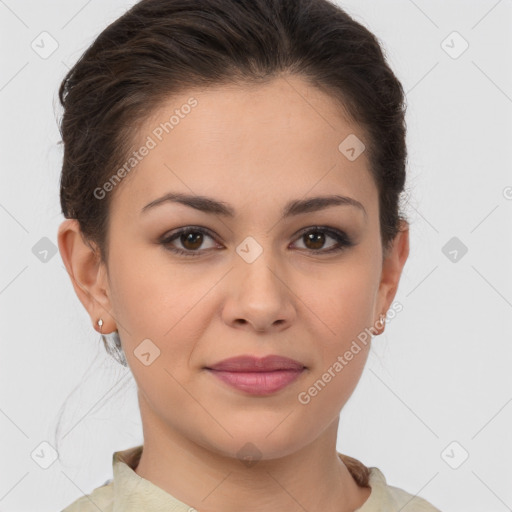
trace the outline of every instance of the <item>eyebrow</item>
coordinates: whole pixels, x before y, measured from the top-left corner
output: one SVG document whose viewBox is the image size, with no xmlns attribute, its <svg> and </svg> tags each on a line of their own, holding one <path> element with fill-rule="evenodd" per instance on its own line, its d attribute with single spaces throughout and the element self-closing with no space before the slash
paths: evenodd
<svg viewBox="0 0 512 512">
<path fill-rule="evenodd" d="M 215 214 L 231 218 L 235 217 L 235 210 L 227 203 L 205 196 L 170 192 L 163 196 L 152 201 L 142 208 L 141 214 L 159 205 L 170 202 L 182 204 L 190 207 L 205 213 Z M 282 219 L 301 214 L 308 213 L 325 209 L 329 207 L 342 205 L 355 207 L 363 212 L 366 218 L 367 213 L 362 203 L 351 197 L 339 195 L 329 195 L 289 201 L 282 210 Z"/>
</svg>

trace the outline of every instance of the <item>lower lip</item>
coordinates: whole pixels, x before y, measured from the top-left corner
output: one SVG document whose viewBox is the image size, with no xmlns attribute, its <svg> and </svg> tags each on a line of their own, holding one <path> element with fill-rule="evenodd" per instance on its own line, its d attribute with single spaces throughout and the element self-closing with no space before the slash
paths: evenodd
<svg viewBox="0 0 512 512">
<path fill-rule="evenodd" d="M 207 369 L 210 373 L 224 382 L 237 389 L 255 395 L 266 395 L 274 393 L 286 387 L 299 377 L 303 373 L 304 369 L 300 370 L 280 370 L 265 372 L 232 372 Z"/>
</svg>

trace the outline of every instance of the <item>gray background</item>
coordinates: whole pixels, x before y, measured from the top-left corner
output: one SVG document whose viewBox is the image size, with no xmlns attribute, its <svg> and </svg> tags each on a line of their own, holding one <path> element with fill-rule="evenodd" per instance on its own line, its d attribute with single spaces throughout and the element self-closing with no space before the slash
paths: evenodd
<svg viewBox="0 0 512 512">
<path fill-rule="evenodd" d="M 512 388 L 511 384 L 512 254 L 512 172 L 511 168 L 512 102 L 512 1 L 351 0 L 339 4 L 380 38 L 391 65 L 407 91 L 409 162 L 407 214 L 411 223 L 411 251 L 396 298 L 404 308 L 374 342 L 362 380 L 341 415 L 338 449 L 382 470 L 390 484 L 421 495 L 444 511 L 499 512 L 512 509 Z M 0 30 L 3 63 L 0 67 L 1 155 L 0 223 L 3 243 L 0 283 L 0 315 L 2 337 L 0 415 L 2 454 L 0 461 L 0 511 L 57 511 L 111 477 L 112 452 L 143 442 L 133 379 L 128 372 L 106 356 L 99 336 L 73 290 L 57 249 L 57 229 L 62 219 L 57 191 L 62 157 L 56 118 L 61 112 L 57 104 L 57 89 L 64 75 L 101 30 L 134 3 L 118 0 L 0 1 Z M 74 389 L 63 414 L 59 458 L 45 470 L 40 466 L 50 462 L 56 422 L 62 403 Z M 51 49 L 52 39 L 59 45 L 50 56 L 40 54 Z M 470 46 L 460 56 L 464 39 Z"/>
</svg>

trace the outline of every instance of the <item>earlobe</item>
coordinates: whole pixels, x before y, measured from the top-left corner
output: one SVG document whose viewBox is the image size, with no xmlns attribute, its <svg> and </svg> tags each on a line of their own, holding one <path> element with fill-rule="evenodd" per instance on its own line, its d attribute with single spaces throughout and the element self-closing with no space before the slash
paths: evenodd
<svg viewBox="0 0 512 512">
<path fill-rule="evenodd" d="M 97 322 L 98 318 L 103 318 L 103 333 L 115 330 L 115 323 L 110 313 L 111 307 L 107 292 L 105 288 L 105 271 L 104 266 L 101 262 L 99 252 L 84 240 L 77 219 L 66 219 L 58 228 L 58 245 L 61 256 L 78 298 L 88 312 L 95 330 L 99 329 Z"/>
</svg>

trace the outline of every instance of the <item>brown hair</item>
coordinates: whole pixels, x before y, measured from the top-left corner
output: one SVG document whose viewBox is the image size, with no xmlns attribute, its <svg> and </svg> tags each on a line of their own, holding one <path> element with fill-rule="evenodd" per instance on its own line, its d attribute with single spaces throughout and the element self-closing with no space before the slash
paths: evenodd
<svg viewBox="0 0 512 512">
<path fill-rule="evenodd" d="M 78 220 L 84 239 L 99 246 L 101 261 L 108 262 L 108 222 L 111 193 L 101 200 L 93 192 L 109 180 L 135 148 L 137 129 L 169 97 L 193 87 L 228 84 L 244 84 L 268 82 L 282 73 L 291 73 L 303 78 L 335 99 L 366 133 L 365 144 L 371 172 L 378 190 L 381 237 L 384 254 L 401 228 L 400 199 L 406 179 L 405 100 L 402 86 L 387 63 L 377 37 L 330 0 L 142 0 L 105 28 L 67 74 L 60 85 L 59 96 L 64 112 L 60 127 L 64 151 L 60 188 L 60 198 L 63 216 Z M 368 483 L 368 469 L 353 458 L 345 458 L 345 462 L 362 486 Z"/>
<path fill-rule="evenodd" d="M 67 73 L 60 86 L 59 98 L 64 110 L 60 128 L 64 150 L 60 187 L 60 199 L 63 216 L 78 219 L 83 236 L 98 245 L 103 263 L 108 261 L 108 218 L 111 193 L 99 200 L 93 192 L 108 180 L 134 150 L 137 127 L 170 96 L 196 86 L 269 81 L 282 72 L 294 73 L 306 79 L 341 103 L 349 114 L 367 132 L 366 146 L 373 176 L 378 190 L 381 237 L 384 250 L 389 246 L 400 229 L 399 197 L 404 188 L 406 175 L 405 104 L 402 86 L 388 65 L 376 37 L 339 7 L 327 0 L 146 0 L 142 0 L 106 28 Z"/>
</svg>

